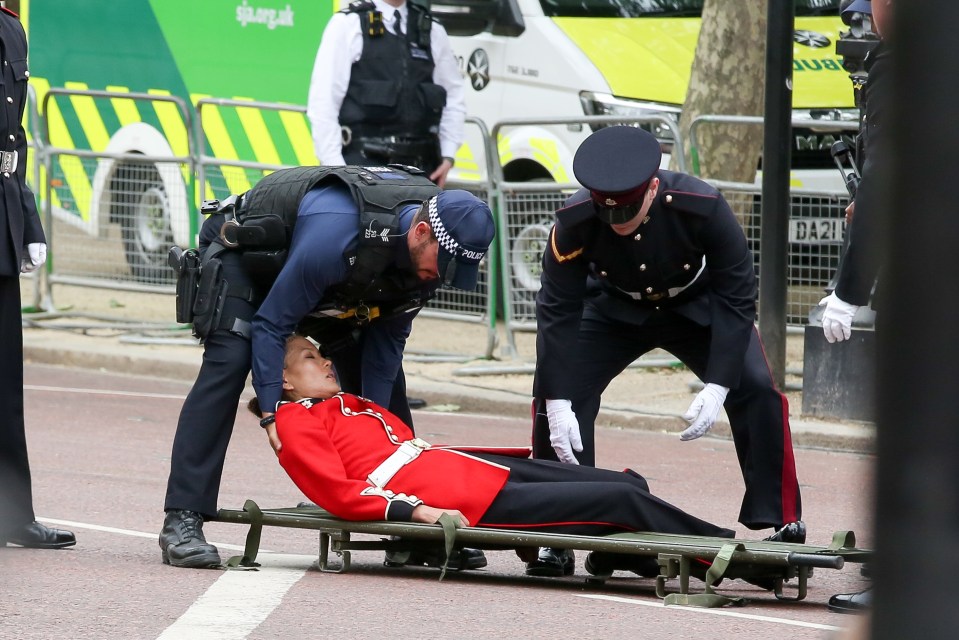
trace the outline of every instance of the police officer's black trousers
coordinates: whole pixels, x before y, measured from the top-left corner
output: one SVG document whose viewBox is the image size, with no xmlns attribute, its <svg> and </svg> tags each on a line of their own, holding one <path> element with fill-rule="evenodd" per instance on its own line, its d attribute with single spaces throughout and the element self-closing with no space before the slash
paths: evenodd
<svg viewBox="0 0 959 640">
<path fill-rule="evenodd" d="M 758 334 L 754 329 L 746 354 L 739 386 L 730 390 L 724 405 L 728 418 L 746 488 L 738 520 L 751 530 L 778 526 L 801 518 L 801 501 L 789 428 L 787 400 L 775 387 Z M 584 451 L 575 455 L 581 464 L 595 465 L 594 423 L 600 407 L 601 395 L 612 380 L 637 358 L 655 348 L 661 348 L 673 354 L 702 379 L 707 367 L 711 330 L 674 313 L 661 310 L 641 325 L 617 322 L 589 314 L 583 318 L 570 374 L 575 376 L 577 392 L 571 399 L 580 427 Z M 537 406 L 533 435 L 534 457 L 555 460 L 556 456 L 549 442 L 548 423 L 543 406 Z M 677 418 L 677 434 L 686 426 Z M 636 389 L 637 398 L 641 397 L 642 389 Z"/>
<path fill-rule="evenodd" d="M 238 404 L 251 368 L 251 343 L 249 339 L 225 329 L 216 329 L 206 338 L 199 374 L 181 409 L 171 456 L 171 467 L 164 510 L 184 509 L 215 516 L 217 509 L 217 497 L 227 449 L 237 414 Z M 241 266 L 239 252 L 225 251 L 218 256 L 222 263 L 223 276 L 232 286 L 253 287 L 252 283 Z M 227 297 L 222 317 L 252 321 L 256 308 L 253 304 L 235 297 Z M 222 225 L 222 216 L 212 216 L 202 226 L 200 236 L 200 254 L 206 251 Z M 251 415 L 249 427 L 259 429 Z M 263 447 L 269 446 L 264 434 Z"/>
<path fill-rule="evenodd" d="M 21 306 L 19 275 L 13 276 L 0 275 L 0 535 L 34 521 L 31 480 L 25 433 L 23 387 L 23 352 Z"/>
<path fill-rule="evenodd" d="M 633 531 L 728 537 L 733 537 L 734 532 L 702 520 L 651 494 L 646 479 L 632 471 L 621 472 L 543 460 L 536 460 L 485 454 L 477 456 L 510 468 L 509 478 L 481 519 L 480 527 L 528 529 L 543 532 L 582 535 L 604 535 Z"/>
</svg>

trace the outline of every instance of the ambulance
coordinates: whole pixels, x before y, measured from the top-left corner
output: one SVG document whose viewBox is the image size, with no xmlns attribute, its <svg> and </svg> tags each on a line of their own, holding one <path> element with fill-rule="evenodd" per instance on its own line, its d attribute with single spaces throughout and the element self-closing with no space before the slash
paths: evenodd
<svg viewBox="0 0 959 640">
<path fill-rule="evenodd" d="M 677 122 L 686 93 L 700 28 L 703 0 L 433 0 L 433 12 L 448 30 L 467 83 L 467 112 L 490 126 L 508 119 L 541 119 L 609 115 L 632 117 L 658 115 Z M 834 130 L 817 129 L 816 123 L 846 121 L 854 129 L 858 116 L 853 103 L 852 84 L 834 49 L 841 27 L 839 0 L 795 0 L 793 119 L 808 123 L 793 129 L 793 186 L 810 188 L 843 186 L 828 152 L 837 135 Z M 518 126 L 503 128 L 497 148 L 505 180 L 572 182 L 572 156 L 590 128 L 572 123 L 560 126 Z M 484 171 L 480 151 L 473 140 L 457 160 L 455 177 L 479 179 Z M 672 148 L 672 134 L 668 126 L 649 125 L 668 151 Z M 742 41 L 742 49 L 764 47 L 765 42 Z"/>
</svg>

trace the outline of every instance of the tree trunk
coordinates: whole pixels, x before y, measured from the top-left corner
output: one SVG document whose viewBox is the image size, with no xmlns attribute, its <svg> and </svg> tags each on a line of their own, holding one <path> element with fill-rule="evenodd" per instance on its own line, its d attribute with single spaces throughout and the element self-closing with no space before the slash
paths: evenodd
<svg viewBox="0 0 959 640">
<path fill-rule="evenodd" d="M 738 182 L 754 182 L 764 134 L 760 125 L 702 123 L 697 130 L 698 158 L 691 157 L 689 127 L 695 117 L 705 114 L 761 116 L 763 112 L 767 0 L 705 0 L 700 31 L 688 89 L 678 128 L 685 134 L 685 150 L 691 172 L 695 173 L 697 166 L 702 177 Z M 677 165 L 674 158 L 670 167 L 675 169 Z"/>
</svg>

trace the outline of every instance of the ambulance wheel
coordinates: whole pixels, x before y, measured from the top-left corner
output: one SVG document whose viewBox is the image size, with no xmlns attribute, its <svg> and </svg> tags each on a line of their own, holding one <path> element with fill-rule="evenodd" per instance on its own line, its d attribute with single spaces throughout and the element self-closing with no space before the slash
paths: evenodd
<svg viewBox="0 0 959 640">
<path fill-rule="evenodd" d="M 174 280 L 174 274 L 167 262 L 167 256 L 173 240 L 170 218 L 170 206 L 164 186 L 156 167 L 151 164 L 130 164 L 119 167 L 114 184 L 115 217 L 121 228 L 126 261 L 135 280 L 151 284 L 171 284 Z"/>
</svg>

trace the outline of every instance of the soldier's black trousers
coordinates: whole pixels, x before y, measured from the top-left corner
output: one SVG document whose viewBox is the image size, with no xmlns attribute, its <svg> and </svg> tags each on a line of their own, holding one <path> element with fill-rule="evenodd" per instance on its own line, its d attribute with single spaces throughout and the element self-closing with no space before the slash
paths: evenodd
<svg viewBox="0 0 959 640">
<path fill-rule="evenodd" d="M 477 454 L 482 458 L 510 468 L 509 479 L 477 525 L 485 527 L 527 529 L 542 532 L 583 535 L 604 535 L 634 531 L 727 537 L 733 537 L 734 532 L 702 520 L 651 494 L 646 479 L 633 471 L 619 472 L 586 466 L 485 454 Z"/>
<path fill-rule="evenodd" d="M 739 521 L 752 530 L 778 526 L 801 518 L 801 500 L 789 427 L 787 399 L 775 387 L 758 334 L 754 329 L 746 355 L 739 386 L 729 392 L 724 405 L 729 421 L 745 486 Z M 601 395 L 613 379 L 638 357 L 656 348 L 661 348 L 673 354 L 701 378 L 706 371 L 711 328 L 698 325 L 678 314 L 661 311 L 641 325 L 623 323 L 588 315 L 583 318 L 570 375 L 575 375 L 578 392 L 571 400 L 580 428 L 584 450 L 576 455 L 581 464 L 595 465 L 594 423 L 600 407 Z M 539 398 L 535 412 L 533 435 L 534 458 L 557 460 L 549 441 L 549 429 L 543 400 Z M 683 422 L 677 418 L 677 434 L 683 427 Z M 641 398 L 642 390 L 637 388 L 637 401 Z"/>
<path fill-rule="evenodd" d="M 0 364 L 0 452 L 0 535 L 34 521 L 30 467 L 28 457 L 24 418 L 22 322 L 19 274 L 12 276 L 0 275 Z"/>
</svg>

